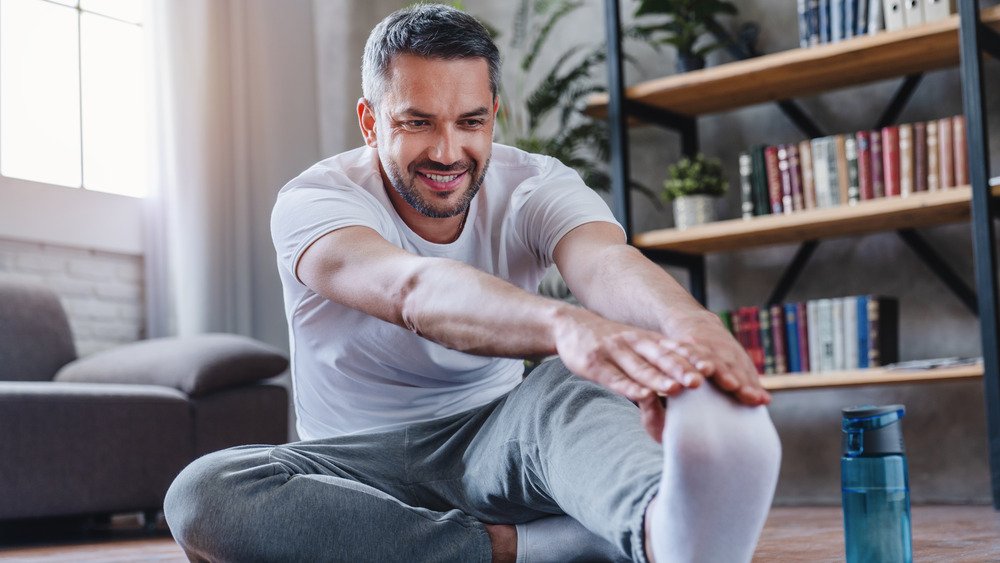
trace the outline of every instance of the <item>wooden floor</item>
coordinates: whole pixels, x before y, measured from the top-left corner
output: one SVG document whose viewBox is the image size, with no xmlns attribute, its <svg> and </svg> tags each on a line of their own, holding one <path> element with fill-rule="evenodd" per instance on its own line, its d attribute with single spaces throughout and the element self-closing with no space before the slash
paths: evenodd
<svg viewBox="0 0 1000 563">
<path fill-rule="evenodd" d="M 140 529 L 138 520 L 118 517 L 110 528 L 86 533 L 65 531 L 52 533 L 33 531 L 15 539 L 0 532 L 0 561 L 41 563 L 60 562 L 88 563 L 101 562 L 182 562 L 186 560 L 180 548 L 174 543 L 161 519 L 155 532 L 147 533 Z M 1000 562 L 1000 514 L 988 506 L 918 506 L 912 510 L 914 560 L 922 562 L 973 563 Z M 839 562 L 844 560 L 843 534 L 840 507 L 777 507 L 772 509 L 754 557 L 754 562 Z"/>
</svg>

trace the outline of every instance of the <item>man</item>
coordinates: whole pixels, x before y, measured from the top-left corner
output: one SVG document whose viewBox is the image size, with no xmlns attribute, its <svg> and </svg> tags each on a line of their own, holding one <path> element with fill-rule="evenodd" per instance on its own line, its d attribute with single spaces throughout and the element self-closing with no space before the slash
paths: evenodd
<svg viewBox="0 0 1000 563">
<path fill-rule="evenodd" d="M 192 560 L 487 561 L 559 561 L 588 556 L 625 557 L 637 561 L 749 561 L 775 488 L 781 446 L 764 407 L 770 401 L 746 355 L 717 319 L 697 304 L 674 280 L 628 245 L 604 202 L 562 163 L 491 142 L 498 106 L 499 54 L 477 20 L 444 5 L 419 5 L 391 14 L 372 31 L 363 59 L 363 95 L 356 108 L 366 146 L 322 161 L 289 183 L 281 191 L 271 220 L 289 325 L 299 442 L 282 446 L 244 446 L 207 455 L 184 470 L 169 490 L 164 509 L 174 536 Z M 554 262 L 585 309 L 533 294 L 545 268 Z M 522 379 L 521 357 L 559 355 Z M 670 397 L 665 412 L 659 396 Z"/>
</svg>

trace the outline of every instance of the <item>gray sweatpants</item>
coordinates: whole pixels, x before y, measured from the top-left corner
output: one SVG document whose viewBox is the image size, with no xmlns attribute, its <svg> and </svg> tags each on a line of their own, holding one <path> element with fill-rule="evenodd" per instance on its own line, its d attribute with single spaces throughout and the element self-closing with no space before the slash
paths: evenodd
<svg viewBox="0 0 1000 563">
<path fill-rule="evenodd" d="M 393 431 L 300 442 L 279 446 L 249 445 L 216 452 L 194 461 L 178 476 L 167 493 L 164 510 L 171 531 L 190 559 L 216 561 L 347 561 L 351 562 L 440 561 L 491 561 L 491 545 L 483 523 L 516 524 L 555 514 L 568 514 L 635 560 L 643 560 L 643 514 L 656 491 L 662 468 L 662 450 L 641 428 L 638 409 L 625 399 L 572 374 L 555 359 L 538 367 L 515 390 L 479 409 Z"/>
</svg>

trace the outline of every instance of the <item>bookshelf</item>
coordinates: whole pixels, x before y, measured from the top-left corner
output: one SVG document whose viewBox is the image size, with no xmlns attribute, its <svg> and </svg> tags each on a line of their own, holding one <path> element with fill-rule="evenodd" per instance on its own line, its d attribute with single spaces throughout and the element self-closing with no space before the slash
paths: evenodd
<svg viewBox="0 0 1000 563">
<path fill-rule="evenodd" d="M 1000 5 L 980 10 L 978 0 L 957 0 L 959 13 L 949 18 L 915 27 L 848 39 L 841 42 L 765 55 L 624 87 L 619 0 L 604 0 L 608 51 L 609 94 L 588 99 L 587 114 L 607 117 L 610 123 L 612 192 L 616 216 L 625 228 L 629 241 L 656 260 L 688 269 L 692 295 L 706 303 L 705 254 L 800 242 L 801 246 L 771 298 L 786 292 L 820 239 L 897 231 L 941 279 L 958 277 L 921 241 L 912 229 L 968 221 L 972 226 L 977 291 L 965 302 L 978 311 L 984 362 L 971 366 L 915 371 L 868 370 L 763 376 L 762 383 L 770 391 L 782 391 L 967 380 L 982 380 L 985 398 L 994 507 L 1000 511 L 1000 315 L 993 217 L 1000 190 L 987 184 L 989 168 L 981 51 L 1000 57 Z M 890 123 L 908 98 L 921 72 L 956 66 L 960 69 L 969 167 L 969 185 L 940 191 L 866 201 L 854 205 L 722 221 L 681 231 L 673 228 L 633 234 L 630 214 L 627 127 L 644 123 L 658 124 L 680 132 L 684 154 L 693 155 L 698 147 L 697 117 L 773 101 L 802 128 L 801 122 L 788 111 L 787 100 L 906 75 L 907 79 L 882 117 Z M 948 285 L 961 295 L 961 283 Z"/>
</svg>

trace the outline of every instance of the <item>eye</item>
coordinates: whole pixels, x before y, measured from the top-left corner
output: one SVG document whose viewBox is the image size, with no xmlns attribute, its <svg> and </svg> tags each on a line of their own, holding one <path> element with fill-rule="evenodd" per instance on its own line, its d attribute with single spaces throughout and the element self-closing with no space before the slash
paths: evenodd
<svg viewBox="0 0 1000 563">
<path fill-rule="evenodd" d="M 474 128 L 478 128 L 483 126 L 486 120 L 480 119 L 465 119 L 462 123 L 465 127 Z"/>
</svg>

